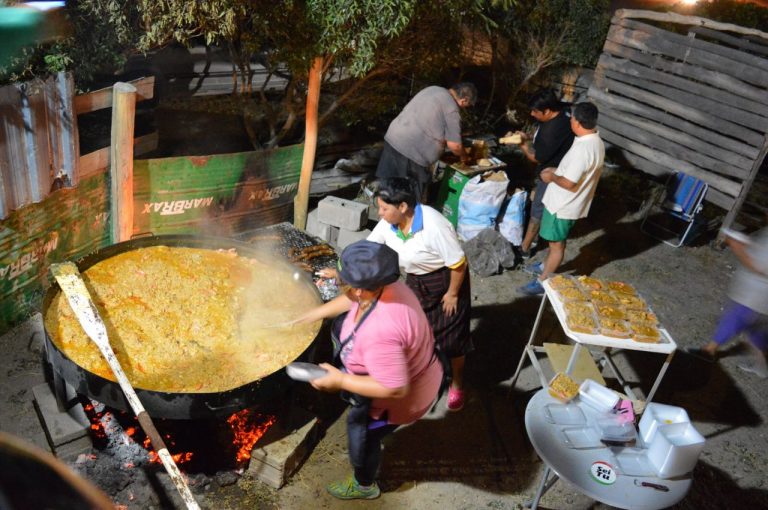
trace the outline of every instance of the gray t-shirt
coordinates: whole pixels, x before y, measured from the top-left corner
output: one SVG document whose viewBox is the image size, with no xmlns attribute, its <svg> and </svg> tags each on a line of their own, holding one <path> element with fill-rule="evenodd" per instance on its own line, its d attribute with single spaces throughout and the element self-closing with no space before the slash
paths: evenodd
<svg viewBox="0 0 768 510">
<path fill-rule="evenodd" d="M 391 123 L 385 136 L 385 141 L 391 145 L 396 151 L 418 164 L 426 167 L 437 161 L 444 151 L 446 141 L 461 143 L 459 106 L 447 89 L 436 86 L 430 86 L 418 92 Z"/>
<path fill-rule="evenodd" d="M 763 274 L 756 273 L 741 265 L 736 272 L 730 284 L 728 295 L 734 301 L 762 314 L 768 314 L 768 277 L 764 275 L 768 272 L 768 228 L 764 228 L 751 237 L 752 242 L 746 249 L 754 266 L 758 268 Z"/>
</svg>

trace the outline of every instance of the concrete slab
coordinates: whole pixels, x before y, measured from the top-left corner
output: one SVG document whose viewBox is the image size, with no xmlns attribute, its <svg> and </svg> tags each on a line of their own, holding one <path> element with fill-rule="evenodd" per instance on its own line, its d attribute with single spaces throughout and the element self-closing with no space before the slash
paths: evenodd
<svg viewBox="0 0 768 510">
<path fill-rule="evenodd" d="M 370 235 L 371 231 L 367 229 L 358 231 L 352 231 L 344 229 L 339 229 L 339 232 L 337 242 L 337 249 L 341 251 L 349 245 L 357 241 L 366 239 Z"/>
<path fill-rule="evenodd" d="M 366 225 L 368 220 L 368 205 L 362 203 L 331 196 L 327 196 L 318 203 L 318 218 L 320 222 L 351 231 L 358 231 Z"/>
<path fill-rule="evenodd" d="M 44 430 L 52 452 L 61 458 L 69 458 L 89 451 L 92 446 L 89 434 L 90 423 L 79 403 L 73 405 L 66 411 L 60 411 L 56 399 L 48 383 L 43 383 L 32 388 L 37 413 Z"/>
<path fill-rule="evenodd" d="M 281 488 L 307 457 L 319 439 L 318 422 L 316 418 L 305 411 L 293 407 L 291 414 L 294 423 L 304 423 L 298 429 L 286 428 L 279 422 L 270 428 L 260 440 L 252 453 L 248 470 L 250 474 L 264 483 L 276 489 Z"/>
<path fill-rule="evenodd" d="M 338 238 L 339 228 L 322 222 L 319 219 L 319 213 L 318 209 L 315 209 L 308 214 L 306 228 L 307 233 L 320 238 L 332 245 L 335 246 Z"/>
</svg>

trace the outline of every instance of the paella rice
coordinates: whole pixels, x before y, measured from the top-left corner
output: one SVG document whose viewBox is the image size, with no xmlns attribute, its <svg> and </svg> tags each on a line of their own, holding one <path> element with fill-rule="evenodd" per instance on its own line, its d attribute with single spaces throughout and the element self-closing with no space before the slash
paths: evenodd
<svg viewBox="0 0 768 510">
<path fill-rule="evenodd" d="M 110 342 L 129 380 L 137 388 L 165 392 L 213 393 L 233 389 L 271 374 L 297 358 L 309 345 L 317 334 L 319 323 L 274 327 L 299 316 L 302 312 L 319 304 L 319 297 L 307 282 L 295 279 L 290 265 L 239 256 L 235 252 L 192 248 L 156 246 L 133 250 L 103 260 L 83 272 L 85 283 L 107 327 Z M 106 379 L 115 380 L 108 365 L 93 342 L 86 336 L 66 299 L 59 293 L 48 308 L 45 319 L 46 327 L 57 347 L 79 366 Z"/>
</svg>

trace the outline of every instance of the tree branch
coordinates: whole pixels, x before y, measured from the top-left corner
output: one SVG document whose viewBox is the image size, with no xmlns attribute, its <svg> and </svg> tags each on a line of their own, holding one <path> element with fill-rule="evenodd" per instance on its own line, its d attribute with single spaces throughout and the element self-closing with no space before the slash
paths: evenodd
<svg viewBox="0 0 768 510">
<path fill-rule="evenodd" d="M 355 81 L 352 86 L 348 89 L 327 108 L 320 117 L 318 123 L 322 126 L 333 113 L 351 96 L 364 84 L 373 78 L 387 73 L 389 71 L 384 68 L 379 68 L 370 72 L 363 77 Z"/>
</svg>

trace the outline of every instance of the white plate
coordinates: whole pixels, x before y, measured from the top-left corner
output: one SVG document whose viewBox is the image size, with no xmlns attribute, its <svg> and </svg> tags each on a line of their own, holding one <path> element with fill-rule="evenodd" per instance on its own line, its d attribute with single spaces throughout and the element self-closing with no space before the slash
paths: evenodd
<svg viewBox="0 0 768 510">
<path fill-rule="evenodd" d="M 643 449 L 630 449 L 628 448 L 616 455 L 618 466 L 622 474 L 629 476 L 655 476 L 655 469 L 651 464 L 647 456 L 647 450 Z"/>
<path fill-rule="evenodd" d="M 578 428 L 566 428 L 562 430 L 565 444 L 571 448 L 578 449 L 601 448 L 606 446 L 601 442 L 599 433 L 593 427 L 580 427 Z"/>
<path fill-rule="evenodd" d="M 544 415 L 546 420 L 550 423 L 558 425 L 586 425 L 586 417 L 578 405 L 548 404 L 544 408 Z"/>
</svg>

